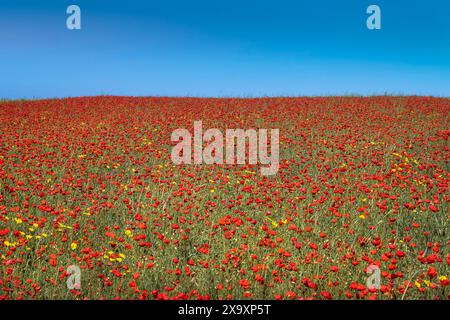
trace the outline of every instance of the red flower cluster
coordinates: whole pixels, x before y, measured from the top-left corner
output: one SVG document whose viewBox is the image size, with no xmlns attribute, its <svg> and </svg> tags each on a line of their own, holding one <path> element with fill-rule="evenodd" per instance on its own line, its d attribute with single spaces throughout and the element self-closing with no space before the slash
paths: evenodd
<svg viewBox="0 0 450 320">
<path fill-rule="evenodd" d="M 280 299 L 448 299 L 450 270 L 449 237 L 449 122 L 450 100 L 427 97 L 346 97 L 230 99 L 93 97 L 87 98 L 0 102 L 0 299 L 151 299 L 231 299 L 235 298 Z M 191 128 L 195 120 L 202 120 L 204 128 L 280 129 L 280 164 L 277 176 L 261 176 L 258 165 L 175 165 L 170 161 L 171 133 L 178 128 Z M 69 290 L 66 283 L 71 276 L 68 266 L 80 266 L 81 288 Z M 380 288 L 367 287 L 368 276 L 380 276 Z M 380 273 L 367 274 L 369 264 L 378 266 Z"/>
</svg>

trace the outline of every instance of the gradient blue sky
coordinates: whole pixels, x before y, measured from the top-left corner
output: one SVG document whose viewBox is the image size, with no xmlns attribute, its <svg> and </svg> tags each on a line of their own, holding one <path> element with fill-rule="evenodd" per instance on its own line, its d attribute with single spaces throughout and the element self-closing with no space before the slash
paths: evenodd
<svg viewBox="0 0 450 320">
<path fill-rule="evenodd" d="M 384 93 L 450 96 L 450 0 L 411 1 L 401 0 L 373 0 L 259 1 L 231 0 L 222 1 L 206 0 L 117 1 L 83 0 L 0 0 L 0 98 L 34 98 L 108 94 L 118 95 L 227 96 L 363 94 L 380 94 Z M 380 5 L 382 12 L 382 30 L 372 32 L 366 28 L 366 8 L 371 4 Z M 66 29 L 66 7 L 71 4 L 80 5 L 82 12 L 82 30 L 70 31 Z"/>
</svg>

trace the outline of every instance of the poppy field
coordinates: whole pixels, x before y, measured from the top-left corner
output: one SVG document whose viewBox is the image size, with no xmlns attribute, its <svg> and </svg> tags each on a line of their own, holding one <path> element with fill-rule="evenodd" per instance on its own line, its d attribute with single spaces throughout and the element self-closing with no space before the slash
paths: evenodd
<svg viewBox="0 0 450 320">
<path fill-rule="evenodd" d="M 212 98 L 148 98 L 102 96 L 64 99 L 0 101 L 0 299 L 328 299 L 450 299 L 450 191 L 450 99 L 426 97 L 392 97 Z M 259 175 L 259 164 L 227 164 L 175 165 L 171 160 L 171 133 L 178 128 L 192 128 L 194 121 L 201 121 L 205 128 L 279 129 L 279 171 L 273 176 Z M 71 266 L 80 267 L 80 287 L 68 288 Z M 374 275 L 373 266 L 379 269 L 380 288 L 367 287 L 367 279 Z"/>
</svg>

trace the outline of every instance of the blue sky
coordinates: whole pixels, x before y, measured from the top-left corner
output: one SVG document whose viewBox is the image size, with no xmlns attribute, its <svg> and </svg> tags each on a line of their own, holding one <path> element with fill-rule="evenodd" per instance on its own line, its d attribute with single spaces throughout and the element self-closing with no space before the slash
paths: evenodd
<svg viewBox="0 0 450 320">
<path fill-rule="evenodd" d="M 1 0 L 0 8 L 0 98 L 36 98 L 96 95 L 230 96 L 372 94 L 408 94 L 450 96 L 450 2 L 445 0 L 410 1 L 400 0 L 372 0 L 260 1 L 230 0 L 225 1 L 203 0 L 120 1 L 86 0 Z M 371 4 L 379 5 L 382 12 L 382 29 L 373 31 L 366 28 L 366 8 Z M 66 27 L 66 9 L 72 3 L 81 7 L 82 29 L 69 31 Z"/>
</svg>

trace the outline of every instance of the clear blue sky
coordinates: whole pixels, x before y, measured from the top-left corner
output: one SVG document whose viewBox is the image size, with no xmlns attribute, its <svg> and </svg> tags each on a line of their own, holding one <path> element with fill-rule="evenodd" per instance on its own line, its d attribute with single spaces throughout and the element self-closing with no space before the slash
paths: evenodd
<svg viewBox="0 0 450 320">
<path fill-rule="evenodd" d="M 225 96 L 367 94 L 387 93 L 450 96 L 450 0 L 409 1 L 403 0 L 294 0 L 290 1 L 202 0 L 119 1 L 83 0 L 0 0 L 0 98 L 36 98 L 107 94 L 120 95 L 156 95 Z M 366 8 L 371 4 L 380 5 L 382 12 L 382 30 L 372 32 L 366 28 Z M 66 7 L 71 4 L 80 5 L 82 13 L 82 30 L 66 30 Z"/>
</svg>

